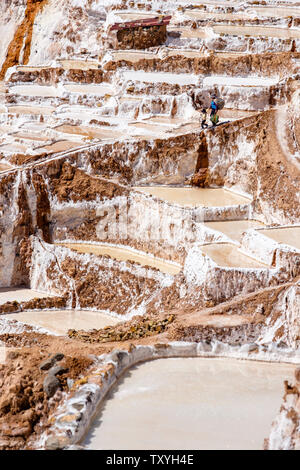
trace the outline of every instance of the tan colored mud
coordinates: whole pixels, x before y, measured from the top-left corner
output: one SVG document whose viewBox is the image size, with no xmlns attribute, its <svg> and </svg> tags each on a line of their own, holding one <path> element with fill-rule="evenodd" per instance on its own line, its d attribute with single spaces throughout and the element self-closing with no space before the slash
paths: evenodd
<svg viewBox="0 0 300 470">
<path fill-rule="evenodd" d="M 125 374 L 110 393 L 84 442 L 86 446 L 92 449 L 220 449 L 262 449 L 264 438 L 269 432 L 274 417 L 279 410 L 282 396 L 284 392 L 283 378 L 291 379 L 295 366 L 283 364 L 272 364 L 225 359 L 180 358 L 176 359 L 158 359 L 135 367 Z"/>
<path fill-rule="evenodd" d="M 289 245 L 294 247 L 300 249 L 300 226 L 293 226 L 295 227 L 281 228 L 267 229 L 261 230 L 258 232 L 276 241 L 277 242 Z"/>
<path fill-rule="evenodd" d="M 222 232 L 230 238 L 234 240 L 240 241 L 242 233 L 247 230 L 253 228 L 259 228 L 265 225 L 260 222 L 253 220 L 241 220 L 237 221 L 226 221 L 206 222 L 205 225 L 210 228 Z"/>
<path fill-rule="evenodd" d="M 125 261 L 129 260 L 133 262 L 137 262 L 143 266 L 148 266 L 156 268 L 165 273 L 171 274 L 175 274 L 179 273 L 181 269 L 180 265 L 171 263 L 161 259 L 156 258 L 151 256 L 146 253 L 138 253 L 128 249 L 116 246 L 102 245 L 84 244 L 68 243 L 64 243 L 60 245 L 62 245 L 75 250 L 81 253 L 92 253 L 98 255 L 107 255 L 116 259 L 120 261 Z"/>
<path fill-rule="evenodd" d="M 250 200 L 243 196 L 237 195 L 229 191 L 222 189 L 200 188 L 187 188 L 177 187 L 155 186 L 149 187 L 135 187 L 134 189 L 154 196 L 172 203 L 175 203 L 184 206 L 196 206 L 219 207 L 242 204 L 246 204 L 250 202 Z"/>
<path fill-rule="evenodd" d="M 235 245 L 228 244 L 224 243 L 216 244 L 205 245 L 201 247 L 201 250 L 211 258 L 217 265 L 225 267 L 255 268 L 261 268 L 267 266 L 241 253 Z"/>
<path fill-rule="evenodd" d="M 104 328 L 109 325 L 115 325 L 120 321 L 104 313 L 88 311 L 81 311 L 75 310 L 73 311 L 63 310 L 61 311 L 49 311 L 29 312 L 25 312 L 14 314 L 5 315 L 1 317 L 22 322 L 29 325 L 44 328 L 55 334 L 61 335 L 65 335 L 69 329 L 75 329 L 88 330 Z"/>
</svg>

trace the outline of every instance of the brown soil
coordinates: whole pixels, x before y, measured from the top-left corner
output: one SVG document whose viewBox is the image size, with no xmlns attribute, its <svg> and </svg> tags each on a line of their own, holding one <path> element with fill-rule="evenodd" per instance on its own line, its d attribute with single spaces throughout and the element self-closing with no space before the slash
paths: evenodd
<svg viewBox="0 0 300 470">
<path fill-rule="evenodd" d="M 20 55 L 23 45 L 24 37 L 25 39 L 23 64 L 27 64 L 29 60 L 34 20 L 37 15 L 42 9 L 48 0 L 27 0 L 27 5 L 24 18 L 22 22 L 16 31 L 14 37 L 9 46 L 7 53 L 6 58 L 2 66 L 0 73 L 0 80 L 3 80 L 8 69 L 9 68 L 19 64 Z"/>
<path fill-rule="evenodd" d="M 25 449 L 29 437 L 37 436 L 48 426 L 47 415 L 58 405 L 62 398 L 62 392 L 68 390 L 67 378 L 76 379 L 91 366 L 92 360 L 78 352 L 73 346 L 65 348 L 65 340 L 61 341 L 42 335 L 27 333 L 31 340 L 27 343 L 31 348 L 18 345 L 18 340 L 9 335 L 2 335 L 1 340 L 6 342 L 9 347 L 7 355 L 6 365 L 0 365 L 0 450 Z M 65 353 L 65 358 L 57 364 L 69 370 L 59 377 L 61 390 L 56 393 L 55 397 L 49 400 L 43 390 L 43 382 L 47 372 L 42 371 L 38 368 L 42 362 L 51 355 L 58 351 Z M 20 342 L 26 344 L 26 333 L 24 337 Z"/>
</svg>

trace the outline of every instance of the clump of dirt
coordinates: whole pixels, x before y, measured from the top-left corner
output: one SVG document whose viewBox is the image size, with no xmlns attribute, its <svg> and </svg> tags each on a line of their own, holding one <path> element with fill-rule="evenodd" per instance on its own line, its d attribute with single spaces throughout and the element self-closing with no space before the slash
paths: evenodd
<svg viewBox="0 0 300 470">
<path fill-rule="evenodd" d="M 162 319 L 156 319 L 149 317 L 134 317 L 131 322 L 122 323 L 122 324 L 98 330 L 93 330 L 89 332 L 82 330 L 68 330 L 68 336 L 71 338 L 75 338 L 85 342 L 92 343 L 96 342 L 101 343 L 132 340 L 156 335 L 165 331 L 174 320 L 176 316 L 172 315 L 167 316 Z"/>
<path fill-rule="evenodd" d="M 59 202 L 69 201 L 78 202 L 84 200 L 94 200 L 98 198 L 102 199 L 106 198 L 110 199 L 117 196 L 128 195 L 129 191 L 113 183 L 97 178 L 91 176 L 67 162 L 57 162 L 55 169 L 54 166 L 49 167 L 48 173 L 50 176 L 49 183 L 49 187 L 53 195 L 56 196 Z"/>
</svg>

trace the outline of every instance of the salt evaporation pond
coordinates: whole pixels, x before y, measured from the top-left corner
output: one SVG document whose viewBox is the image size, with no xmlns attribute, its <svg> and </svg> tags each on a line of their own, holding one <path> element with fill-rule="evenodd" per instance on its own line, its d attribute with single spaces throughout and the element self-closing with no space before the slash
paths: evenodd
<svg viewBox="0 0 300 470">
<path fill-rule="evenodd" d="M 262 449 L 264 439 L 269 435 L 271 424 L 279 410 L 284 390 L 283 381 L 293 379 L 294 365 L 279 363 L 268 363 L 218 358 L 174 358 L 154 360 L 137 366 L 129 370 L 109 394 L 83 443 L 89 449 L 251 449 Z"/>
<path fill-rule="evenodd" d="M 135 190 L 141 191 L 169 202 L 178 204 L 182 206 L 195 206 L 220 207 L 233 205 L 246 204 L 250 203 L 250 199 L 222 188 L 188 188 L 165 186 L 137 186 L 132 188 Z"/>
<path fill-rule="evenodd" d="M 54 310 L 52 311 L 39 311 L 23 312 L 12 314 L 3 315 L 2 318 L 9 320 L 16 320 L 30 326 L 44 328 L 50 332 L 59 335 L 66 335 L 69 329 L 81 329 L 86 330 L 99 329 L 117 324 L 120 320 L 112 317 L 103 312 L 99 312 L 74 310 Z"/>
</svg>

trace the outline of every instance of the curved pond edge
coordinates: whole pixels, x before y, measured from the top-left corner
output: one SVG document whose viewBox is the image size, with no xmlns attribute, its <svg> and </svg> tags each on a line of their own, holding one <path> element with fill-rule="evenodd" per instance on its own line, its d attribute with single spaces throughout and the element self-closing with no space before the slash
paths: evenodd
<svg viewBox="0 0 300 470">
<path fill-rule="evenodd" d="M 273 343 L 268 346 L 252 343 L 239 346 L 233 346 L 216 341 L 211 343 L 201 342 L 181 342 L 159 343 L 152 346 L 130 345 L 129 350 L 115 350 L 111 353 L 96 357 L 94 366 L 86 376 L 76 381 L 69 393 L 65 395 L 65 400 L 49 418 L 49 422 L 54 424 L 34 443 L 34 448 L 51 450 L 62 449 L 79 444 L 85 436 L 109 391 L 116 383 L 122 374 L 136 364 L 156 359 L 177 357 L 230 358 L 255 361 L 289 363 L 300 364 L 300 351 L 277 348 Z"/>
</svg>

